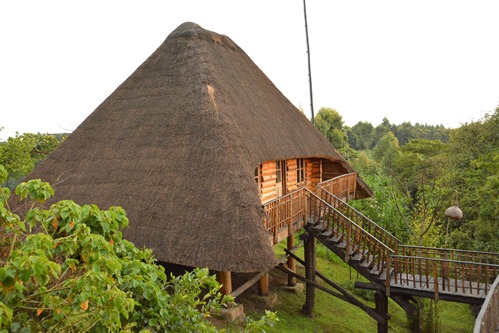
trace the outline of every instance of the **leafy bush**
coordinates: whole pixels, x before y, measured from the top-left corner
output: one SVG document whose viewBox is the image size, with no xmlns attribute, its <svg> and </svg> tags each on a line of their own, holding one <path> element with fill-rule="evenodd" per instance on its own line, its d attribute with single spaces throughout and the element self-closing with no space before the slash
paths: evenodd
<svg viewBox="0 0 499 333">
<path fill-rule="evenodd" d="M 156 263 L 151 250 L 138 248 L 132 243 L 123 239 L 120 229 L 129 225 L 125 211 L 119 207 L 112 207 L 107 210 L 101 210 L 95 205 L 79 205 L 69 200 L 60 201 L 47 209 L 42 209 L 41 205 L 54 194 L 49 184 L 37 179 L 17 185 L 16 193 L 21 200 L 29 200 L 31 207 L 22 218 L 11 211 L 8 204 L 10 191 L 3 187 L 0 197 L 0 259 L 0 332 L 37 332 L 41 331 L 60 332 L 104 331 L 117 332 L 163 332 L 167 331 L 184 332 L 216 332 L 217 328 L 205 319 L 233 299 L 228 296 L 222 296 L 219 291 L 220 285 L 207 269 L 197 269 L 182 276 L 167 278 L 163 268 Z M 275 314 L 268 313 L 261 320 L 249 322 L 246 330 L 262 330 L 265 325 L 275 320 Z M 7 173 L 0 165 L 0 176 Z"/>
</svg>

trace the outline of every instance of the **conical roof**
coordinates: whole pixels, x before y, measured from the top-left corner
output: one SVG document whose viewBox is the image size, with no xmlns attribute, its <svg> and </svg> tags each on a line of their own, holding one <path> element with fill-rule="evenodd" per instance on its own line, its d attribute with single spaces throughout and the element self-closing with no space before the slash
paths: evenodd
<svg viewBox="0 0 499 333">
<path fill-rule="evenodd" d="M 151 248 L 158 260 L 196 267 L 207 267 L 219 271 L 252 272 L 268 269 L 277 263 L 261 220 L 263 212 L 253 171 L 263 161 L 305 157 L 322 157 L 338 162 L 348 171 L 353 171 L 319 131 L 282 94 L 244 52 L 228 37 L 208 31 L 193 23 L 184 23 L 171 33 L 160 47 L 127 79 L 43 162 L 27 178 L 41 178 L 52 183 L 56 192 L 54 200 L 71 199 L 80 204 L 94 203 L 103 209 L 113 205 L 124 207 L 131 222 L 123 236 L 137 245 Z M 360 187 L 364 194 L 370 191 L 362 182 Z"/>
</svg>

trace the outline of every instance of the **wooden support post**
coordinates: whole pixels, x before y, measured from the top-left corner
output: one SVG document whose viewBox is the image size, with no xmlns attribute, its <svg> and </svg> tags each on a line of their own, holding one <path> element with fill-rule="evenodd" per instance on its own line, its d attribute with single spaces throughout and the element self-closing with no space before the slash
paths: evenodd
<svg viewBox="0 0 499 333">
<path fill-rule="evenodd" d="M 310 232 L 305 240 L 304 248 L 305 256 L 305 271 L 307 280 L 315 281 L 316 263 L 316 240 Z M 302 313 L 312 318 L 315 299 L 315 288 L 312 284 L 306 283 L 306 301 L 302 309 Z"/>
<path fill-rule="evenodd" d="M 229 271 L 221 271 L 217 272 L 217 280 L 222 286 L 220 290 L 220 292 L 224 295 L 230 294 L 232 291 L 232 285 L 231 272 Z"/>
<path fill-rule="evenodd" d="M 388 298 L 384 293 L 377 291 L 375 293 L 375 307 L 376 313 L 382 317 L 387 318 L 388 310 Z M 385 320 L 384 322 L 378 322 L 378 333 L 388 333 L 388 320 L 386 319 Z"/>
<path fill-rule="evenodd" d="M 295 259 L 290 256 L 288 256 L 287 261 L 287 265 L 288 269 L 295 273 L 296 273 L 296 263 Z M 287 249 L 291 251 L 294 248 L 295 244 L 295 239 L 294 234 L 292 234 L 287 237 Z M 288 275 L 288 286 L 295 287 L 297 282 L 296 278 L 290 275 Z"/>
<path fill-rule="evenodd" d="M 258 285 L 258 294 L 261 296 L 267 296 L 269 293 L 269 274 L 267 273 L 259 280 Z"/>
</svg>

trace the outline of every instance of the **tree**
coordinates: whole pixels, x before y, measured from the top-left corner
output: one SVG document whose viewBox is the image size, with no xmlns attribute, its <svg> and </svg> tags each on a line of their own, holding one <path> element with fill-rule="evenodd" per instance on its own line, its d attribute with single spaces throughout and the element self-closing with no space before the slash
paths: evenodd
<svg viewBox="0 0 499 333">
<path fill-rule="evenodd" d="M 352 127 L 348 134 L 348 142 L 350 146 L 354 149 L 359 150 L 365 150 L 370 149 L 373 142 L 374 128 L 371 123 L 359 121 L 357 124 Z"/>
<path fill-rule="evenodd" d="M 207 269 L 198 269 L 179 277 L 167 277 L 162 267 L 156 264 L 151 250 L 137 248 L 130 242 L 123 239 L 119 228 L 127 227 L 128 221 L 125 211 L 119 207 L 112 207 L 107 210 L 101 210 L 95 205 L 80 206 L 69 200 L 60 201 L 45 209 L 40 206 L 54 194 L 49 184 L 38 180 L 32 180 L 17 186 L 16 193 L 21 200 L 28 200 L 31 207 L 22 218 L 11 212 L 8 206 L 10 191 L 5 187 L 0 194 L 0 230 L 3 234 L 0 255 L 0 332 L 104 332 L 217 332 L 216 328 L 205 318 L 232 299 L 227 296 L 222 297 L 219 291 L 220 286 Z M 256 329 L 275 320 L 275 314 L 269 312 L 261 320 L 249 322 L 246 331 Z M 0 167 L 0 173 L 6 177 L 6 168 Z"/>
<path fill-rule="evenodd" d="M 315 118 L 315 125 L 326 137 L 333 145 L 336 148 L 340 150 L 347 147 L 347 138 L 343 120 L 340 114 L 335 110 L 331 108 L 322 107 L 319 111 Z"/>
<path fill-rule="evenodd" d="M 450 223 L 450 245 L 462 248 L 473 248 L 477 250 L 499 252 L 499 226 L 497 217 L 499 204 L 497 194 L 497 185 L 499 174 L 499 107 L 491 114 L 487 114 L 479 121 L 464 124 L 459 128 L 451 131 L 448 145 L 446 150 L 445 173 L 439 181 L 439 186 L 446 191 L 441 194 L 445 198 L 451 198 L 453 191 L 459 191 L 459 203 L 464 215 L 462 221 Z"/>
<path fill-rule="evenodd" d="M 383 166 L 390 169 L 393 165 L 393 161 L 397 158 L 400 153 L 400 147 L 398 141 L 398 139 L 394 136 L 392 132 L 387 132 L 379 141 L 373 149 L 373 158 Z"/>
<path fill-rule="evenodd" d="M 19 181 L 33 169 L 35 165 L 49 155 L 60 143 L 63 139 L 63 136 L 57 137 L 54 135 L 25 133 L 11 137 L 5 142 L 0 142 L 0 164 L 6 168 L 9 175 L 5 184 L 11 189 L 15 188 Z"/>
</svg>

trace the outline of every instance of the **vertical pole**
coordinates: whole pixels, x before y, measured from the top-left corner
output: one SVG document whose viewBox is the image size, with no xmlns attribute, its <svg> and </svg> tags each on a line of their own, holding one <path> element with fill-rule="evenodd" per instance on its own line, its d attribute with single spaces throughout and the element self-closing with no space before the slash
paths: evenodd
<svg viewBox="0 0 499 333">
<path fill-rule="evenodd" d="M 288 256 L 287 261 L 287 265 L 289 269 L 290 270 L 295 273 L 296 273 L 296 263 L 295 259 L 290 256 Z M 292 234 L 287 237 L 287 248 L 288 250 L 292 250 L 294 248 L 295 244 L 295 239 L 294 234 Z M 288 286 L 292 286 L 290 287 L 296 286 L 296 278 L 290 275 L 288 275 Z"/>
<path fill-rule="evenodd" d="M 381 317 L 387 318 L 388 308 L 388 297 L 382 293 L 378 291 L 376 292 L 375 293 L 375 307 L 376 313 L 378 313 Z M 383 322 L 378 322 L 378 333 L 388 333 L 388 320 L 386 318 L 385 321 Z"/>
<path fill-rule="evenodd" d="M 307 16 L 306 11 L 306 2 L 307 1 L 303 0 L 304 12 L 305 25 L 306 37 L 307 50 L 308 60 L 309 83 L 310 96 L 311 114 L 311 120 L 312 124 L 315 124 L 314 113 L 313 101 L 312 84 L 311 68 L 310 51 L 308 32 Z"/>
<path fill-rule="evenodd" d="M 258 294 L 261 296 L 267 296 L 269 293 L 269 274 L 267 273 L 259 280 L 258 285 Z"/>
<path fill-rule="evenodd" d="M 305 270 L 307 280 L 315 281 L 316 263 L 316 251 L 315 244 L 316 246 L 315 238 L 309 233 L 305 241 L 304 247 L 305 257 Z M 302 313 L 312 318 L 315 299 L 315 287 L 307 282 L 306 287 L 306 301 L 302 309 Z"/>
<path fill-rule="evenodd" d="M 230 294 L 232 291 L 232 285 L 231 272 L 229 271 L 221 271 L 217 272 L 217 280 L 222 286 L 220 290 L 220 292 L 224 295 Z"/>
</svg>

